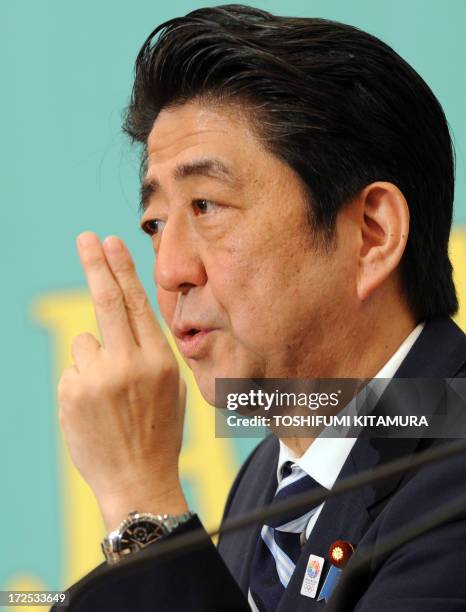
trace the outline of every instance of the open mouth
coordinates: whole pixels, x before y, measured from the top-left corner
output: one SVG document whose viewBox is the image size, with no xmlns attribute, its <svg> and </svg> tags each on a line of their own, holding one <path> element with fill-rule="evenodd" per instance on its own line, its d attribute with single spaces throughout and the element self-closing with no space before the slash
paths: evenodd
<svg viewBox="0 0 466 612">
<path fill-rule="evenodd" d="M 209 348 L 211 333 L 215 329 L 204 327 L 189 327 L 190 323 L 186 321 L 186 324 L 175 325 L 173 331 L 175 336 L 179 342 L 179 349 L 184 357 L 193 358 L 199 358 L 207 353 Z"/>
<path fill-rule="evenodd" d="M 179 347 L 183 356 L 190 358 L 198 358 L 205 354 L 208 349 L 208 337 L 209 339 L 213 330 L 204 328 L 202 329 L 193 327 L 188 329 L 178 331 L 176 335 L 180 341 Z"/>
</svg>

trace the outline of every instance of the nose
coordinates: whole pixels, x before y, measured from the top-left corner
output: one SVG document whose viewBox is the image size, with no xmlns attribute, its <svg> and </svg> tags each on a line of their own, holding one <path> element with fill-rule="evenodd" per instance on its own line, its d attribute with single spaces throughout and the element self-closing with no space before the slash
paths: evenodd
<svg viewBox="0 0 466 612">
<path fill-rule="evenodd" d="M 193 287 L 205 284 L 207 277 L 206 271 L 200 255 L 197 242 L 185 218 L 173 216 L 166 222 L 160 240 L 158 252 L 156 256 L 154 273 L 156 285 L 167 291 L 178 292 L 186 292 Z"/>
</svg>

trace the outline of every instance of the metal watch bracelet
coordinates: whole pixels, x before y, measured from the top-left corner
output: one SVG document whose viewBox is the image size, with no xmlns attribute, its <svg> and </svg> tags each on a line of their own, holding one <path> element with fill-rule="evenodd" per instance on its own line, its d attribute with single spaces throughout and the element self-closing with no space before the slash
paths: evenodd
<svg viewBox="0 0 466 612">
<path fill-rule="evenodd" d="M 179 515 L 163 514 L 165 515 L 157 515 L 132 511 L 116 530 L 110 532 L 106 538 L 102 541 L 101 546 L 104 556 L 109 564 L 114 564 L 119 562 L 123 558 L 138 551 L 155 542 L 165 537 L 180 525 L 184 523 L 195 515 L 189 511 Z"/>
</svg>

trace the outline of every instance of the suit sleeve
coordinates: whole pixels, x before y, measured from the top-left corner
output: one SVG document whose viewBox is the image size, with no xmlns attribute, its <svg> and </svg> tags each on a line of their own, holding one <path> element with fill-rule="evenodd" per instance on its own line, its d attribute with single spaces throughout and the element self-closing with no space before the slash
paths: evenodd
<svg viewBox="0 0 466 612">
<path fill-rule="evenodd" d="M 250 612 L 249 605 L 202 525 L 196 515 L 173 531 L 165 540 L 169 540 L 197 530 L 203 535 L 202 544 L 195 549 L 163 556 L 157 554 L 157 542 L 112 567 L 105 563 L 99 566 L 69 589 L 70 603 L 67 609 L 71 612 L 101 612 L 106 609 L 115 612 L 195 611 L 200 612 Z M 54 612 L 60 612 L 63 608 L 53 607 Z"/>
</svg>

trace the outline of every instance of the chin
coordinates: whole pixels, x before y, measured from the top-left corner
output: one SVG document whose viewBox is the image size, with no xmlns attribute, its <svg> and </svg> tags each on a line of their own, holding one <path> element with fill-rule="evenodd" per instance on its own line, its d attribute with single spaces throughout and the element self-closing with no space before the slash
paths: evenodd
<svg viewBox="0 0 466 612">
<path fill-rule="evenodd" d="M 199 377 L 195 376 L 196 383 L 203 398 L 209 405 L 215 406 L 215 378 L 209 377 L 203 377 L 202 376 L 200 380 Z"/>
<path fill-rule="evenodd" d="M 236 378 L 242 376 L 232 364 L 223 364 L 219 367 L 214 365 L 211 360 L 203 360 L 201 361 L 193 361 L 189 364 L 200 392 L 205 401 L 215 407 L 215 381 L 219 378 Z"/>
<path fill-rule="evenodd" d="M 259 378 L 264 377 L 264 372 L 255 365 L 247 361 L 230 363 L 224 363 L 215 367 L 212 363 L 207 361 L 203 362 L 197 361 L 189 364 L 200 392 L 206 402 L 215 407 L 215 380 L 221 378 Z"/>
</svg>

